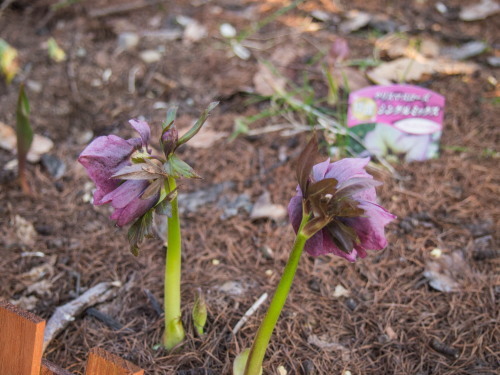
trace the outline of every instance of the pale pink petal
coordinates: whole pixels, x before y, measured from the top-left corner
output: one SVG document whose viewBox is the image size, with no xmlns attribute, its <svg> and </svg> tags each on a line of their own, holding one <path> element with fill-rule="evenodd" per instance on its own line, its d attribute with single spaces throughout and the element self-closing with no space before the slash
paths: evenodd
<svg viewBox="0 0 500 375">
<path fill-rule="evenodd" d="M 330 164 L 330 158 L 329 158 L 323 162 L 316 164 L 313 168 L 312 174 L 314 181 L 319 181 L 325 178 L 325 174 L 327 173 L 328 168 Z"/>
<path fill-rule="evenodd" d="M 366 172 L 365 167 L 369 162 L 371 158 L 346 158 L 339 161 L 330 164 L 323 178 L 334 178 L 340 183 L 351 178 L 358 177 L 363 177 L 372 178 L 372 176 Z"/>
</svg>

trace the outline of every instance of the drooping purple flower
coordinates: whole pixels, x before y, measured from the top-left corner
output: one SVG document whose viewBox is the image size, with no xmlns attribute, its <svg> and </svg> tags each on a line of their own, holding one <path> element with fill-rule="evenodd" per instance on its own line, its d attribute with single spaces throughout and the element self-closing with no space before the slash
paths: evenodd
<svg viewBox="0 0 500 375">
<path fill-rule="evenodd" d="M 315 142 L 311 142 L 302 155 L 309 160 L 299 161 L 297 194 L 291 200 L 288 207 L 289 216 L 294 230 L 298 232 L 304 211 L 312 217 L 304 229 L 314 234 L 306 241 L 305 249 L 310 255 L 315 256 L 332 253 L 353 262 L 359 257 L 364 258 L 367 250 L 379 250 L 384 248 L 387 244 L 383 228 L 396 217 L 374 202 L 376 198 L 375 186 L 382 184 L 374 180 L 372 176 L 366 172 L 365 168 L 370 158 L 348 158 L 332 163 L 328 159 L 321 163 L 311 166 L 312 161 L 311 157 L 313 148 L 317 147 Z"/>
<path fill-rule="evenodd" d="M 101 205 L 109 203 L 115 210 L 111 216 L 118 226 L 123 226 L 138 218 L 155 205 L 159 198 L 159 190 L 145 196 L 145 192 L 152 183 L 149 179 L 132 179 L 124 178 L 125 182 L 115 176 L 123 169 L 132 165 L 132 154 L 141 149 L 147 150 L 151 132 L 149 126 L 145 121 L 135 120 L 130 120 L 130 123 L 139 134 L 141 138 L 133 138 L 126 140 L 114 135 L 98 137 L 87 146 L 79 156 L 78 161 L 86 168 L 87 172 L 96 185 L 93 201 L 94 205 Z"/>
<path fill-rule="evenodd" d="M 344 61 L 348 57 L 350 50 L 347 41 L 344 39 L 339 37 L 334 40 L 331 46 L 328 56 L 329 62 L 333 65 Z"/>
</svg>

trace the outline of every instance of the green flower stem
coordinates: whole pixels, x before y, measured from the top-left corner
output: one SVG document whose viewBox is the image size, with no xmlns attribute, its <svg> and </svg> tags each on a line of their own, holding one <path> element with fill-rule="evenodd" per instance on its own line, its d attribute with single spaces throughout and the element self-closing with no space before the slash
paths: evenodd
<svg viewBox="0 0 500 375">
<path fill-rule="evenodd" d="M 167 223 L 167 248 L 165 273 L 164 296 L 165 326 L 165 331 L 163 340 L 163 344 L 168 351 L 180 343 L 184 340 L 185 335 L 181 319 L 181 293 L 180 289 L 181 273 L 181 235 L 177 196 L 171 202 L 172 211 Z M 168 177 L 168 191 L 173 192 L 176 188 L 176 182 L 174 178 Z"/>
<path fill-rule="evenodd" d="M 261 323 L 249 355 L 245 370 L 244 375 L 258 375 L 261 371 L 264 356 L 275 326 L 277 322 L 290 290 L 298 265 L 305 243 L 309 237 L 302 233 L 302 229 L 309 220 L 309 216 L 304 215 L 292 249 L 290 256 L 286 265 L 284 271 L 273 298 L 271 302 L 266 315 Z"/>
</svg>

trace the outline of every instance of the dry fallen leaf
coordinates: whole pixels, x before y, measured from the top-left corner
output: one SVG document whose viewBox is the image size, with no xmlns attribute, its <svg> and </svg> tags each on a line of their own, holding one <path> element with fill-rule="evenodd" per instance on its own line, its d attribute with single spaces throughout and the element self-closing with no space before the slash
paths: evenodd
<svg viewBox="0 0 500 375">
<path fill-rule="evenodd" d="M 284 206 L 271 203 L 269 191 L 265 191 L 257 200 L 252 208 L 250 215 L 251 220 L 265 219 L 267 218 L 275 221 L 279 221 L 285 218 L 287 214 L 287 210 Z"/>
<path fill-rule="evenodd" d="M 34 246 L 35 244 L 36 231 L 32 223 L 17 214 L 14 219 L 14 223 L 17 239 L 22 243 L 30 247 Z"/>
<path fill-rule="evenodd" d="M 339 25 L 339 30 L 343 33 L 350 33 L 358 30 L 364 27 L 369 23 L 373 16 L 368 13 L 356 10 L 351 10 L 345 14 L 346 19 Z"/>
<path fill-rule="evenodd" d="M 258 67 L 259 67 L 257 73 L 254 75 L 253 80 L 256 92 L 262 95 L 266 96 L 270 96 L 278 92 L 283 92 L 286 84 L 286 80 L 285 78 L 274 73 L 268 65 L 261 62 L 259 62 Z"/>
<path fill-rule="evenodd" d="M 364 73 L 355 68 L 351 67 L 334 67 L 330 70 L 332 75 L 332 76 L 336 81 L 339 87 L 346 89 L 348 88 L 350 92 L 356 91 L 362 88 L 369 86 L 370 84 Z M 346 87 L 346 82 L 347 84 L 348 87 Z"/>
<path fill-rule="evenodd" d="M 24 296 L 16 300 L 13 299 L 9 301 L 12 304 L 21 308 L 25 310 L 31 311 L 35 308 L 38 301 L 38 297 L 32 295 L 30 296 Z"/>
<path fill-rule="evenodd" d="M 471 74 L 478 70 L 478 66 L 473 63 L 458 62 L 442 58 L 434 59 L 427 59 L 421 56 L 418 60 L 406 57 L 402 57 L 393 61 L 382 64 L 367 73 L 368 78 L 377 84 L 384 85 L 388 85 L 396 82 L 396 83 L 422 80 L 434 74 L 454 75 L 459 74 Z"/>
<path fill-rule="evenodd" d="M 341 356 L 343 361 L 348 362 L 350 359 L 350 352 L 348 348 L 339 343 L 331 341 L 325 338 L 312 334 L 307 339 L 308 344 L 313 345 L 328 352 L 337 351 L 341 351 Z"/>
<path fill-rule="evenodd" d="M 443 255 L 435 261 L 428 261 L 423 275 L 429 280 L 429 284 L 432 288 L 442 292 L 455 292 L 459 291 L 461 286 L 459 280 L 465 275 L 471 271 L 465 262 L 461 253 L 456 251 L 448 255 Z"/>
<path fill-rule="evenodd" d="M 32 144 L 27 156 L 27 160 L 32 163 L 40 161 L 42 155 L 48 152 L 52 149 L 54 145 L 52 141 L 49 138 L 36 134 L 35 133 Z M 17 140 L 15 130 L 11 127 L 0 121 L 0 148 L 10 151 L 15 154 L 17 149 Z"/>
</svg>

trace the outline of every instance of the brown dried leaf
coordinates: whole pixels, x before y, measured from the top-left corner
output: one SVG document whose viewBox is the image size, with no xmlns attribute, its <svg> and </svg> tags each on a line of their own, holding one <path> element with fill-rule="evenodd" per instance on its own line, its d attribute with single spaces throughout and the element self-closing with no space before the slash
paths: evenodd
<svg viewBox="0 0 500 375">
<path fill-rule="evenodd" d="M 472 63 L 457 62 L 442 58 L 436 59 L 428 59 L 421 57 L 418 60 L 404 57 L 382 64 L 367 73 L 368 78 L 375 83 L 382 85 L 388 85 L 396 82 L 396 83 L 422 80 L 434 74 L 454 75 L 459 74 L 471 74 L 477 70 L 478 66 Z"/>
<path fill-rule="evenodd" d="M 265 191 L 257 200 L 254 205 L 250 214 L 250 218 L 253 220 L 264 219 L 271 219 L 275 221 L 279 221 L 284 219 L 287 215 L 287 211 L 284 206 L 271 203 L 270 194 L 268 191 Z"/>
<path fill-rule="evenodd" d="M 271 96 L 278 92 L 283 92 L 285 88 L 286 82 L 285 78 L 274 73 L 270 67 L 266 64 L 259 62 L 258 67 L 259 67 L 257 73 L 254 75 L 253 80 L 256 92 L 264 96 Z"/>
</svg>

